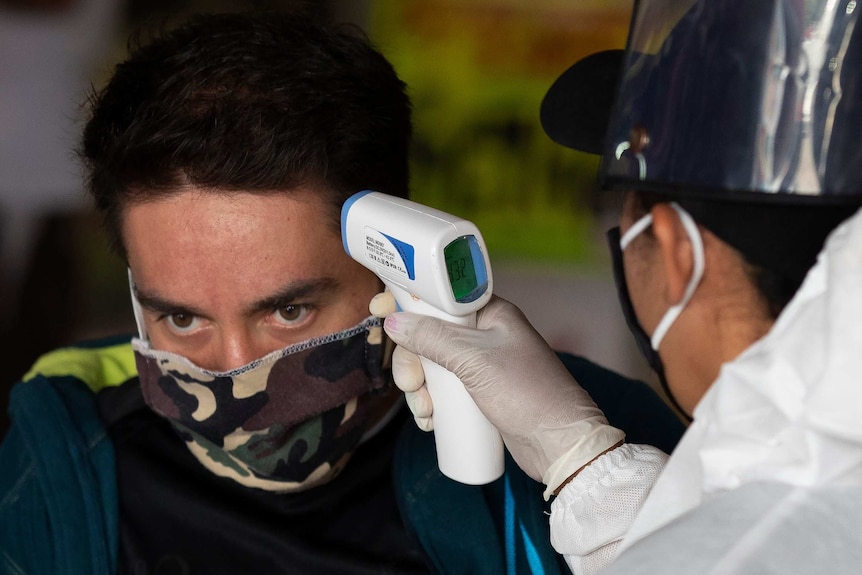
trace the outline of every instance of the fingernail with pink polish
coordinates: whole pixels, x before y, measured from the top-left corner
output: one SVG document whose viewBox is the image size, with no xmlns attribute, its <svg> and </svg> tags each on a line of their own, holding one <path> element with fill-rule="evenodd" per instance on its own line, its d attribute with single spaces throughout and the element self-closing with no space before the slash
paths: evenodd
<svg viewBox="0 0 862 575">
<path fill-rule="evenodd" d="M 398 327 L 398 323 L 397 319 L 396 314 L 391 314 L 386 317 L 384 324 L 384 329 L 389 332 L 399 333 Z"/>
</svg>

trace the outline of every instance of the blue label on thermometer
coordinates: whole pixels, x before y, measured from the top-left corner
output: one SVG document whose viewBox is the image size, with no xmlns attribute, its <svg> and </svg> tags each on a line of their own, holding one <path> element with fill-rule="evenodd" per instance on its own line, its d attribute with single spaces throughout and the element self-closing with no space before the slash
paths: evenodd
<svg viewBox="0 0 862 575">
<path fill-rule="evenodd" d="M 390 240 L 400 256 L 403 263 L 406 269 L 408 278 L 411 280 L 415 279 L 414 253 L 415 253 L 413 246 L 407 243 L 385 234 L 380 234 Z"/>
<path fill-rule="evenodd" d="M 365 252 L 368 260 L 385 269 L 396 276 L 411 280 L 415 280 L 414 250 L 413 246 L 382 233 L 370 227 L 365 227 Z"/>
</svg>

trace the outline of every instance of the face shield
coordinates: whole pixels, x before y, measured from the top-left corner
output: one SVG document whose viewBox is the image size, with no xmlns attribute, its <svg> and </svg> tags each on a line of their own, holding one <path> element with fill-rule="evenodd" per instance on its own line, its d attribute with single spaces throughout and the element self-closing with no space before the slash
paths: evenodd
<svg viewBox="0 0 862 575">
<path fill-rule="evenodd" d="M 857 30 L 858 9 L 854 0 L 698 0 L 641 0 L 637 3 L 617 88 L 617 96 L 604 141 L 600 176 L 604 187 L 653 191 L 710 199 L 813 200 L 817 203 L 858 203 L 862 192 L 862 147 L 855 141 L 862 132 L 862 29 Z"/>
</svg>

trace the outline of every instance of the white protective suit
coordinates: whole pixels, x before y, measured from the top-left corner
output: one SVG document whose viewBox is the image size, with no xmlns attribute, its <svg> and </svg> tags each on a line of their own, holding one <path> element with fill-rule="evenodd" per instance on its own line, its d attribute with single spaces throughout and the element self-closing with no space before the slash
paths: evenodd
<svg viewBox="0 0 862 575">
<path fill-rule="evenodd" d="M 592 573 L 614 560 L 602 574 L 654 573 L 862 573 L 862 210 L 831 233 L 817 263 L 768 334 L 726 365 L 694 411 L 694 420 L 668 462 L 660 451 L 648 446 L 625 445 L 601 457 L 572 480 L 552 504 L 551 525 L 552 542 L 575 573 Z"/>
</svg>

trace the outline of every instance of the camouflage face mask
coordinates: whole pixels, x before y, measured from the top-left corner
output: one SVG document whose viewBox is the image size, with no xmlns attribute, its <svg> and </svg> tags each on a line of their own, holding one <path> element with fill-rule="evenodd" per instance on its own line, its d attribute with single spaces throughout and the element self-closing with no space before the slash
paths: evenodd
<svg viewBox="0 0 862 575">
<path fill-rule="evenodd" d="M 373 421 L 370 416 L 386 391 L 386 379 L 383 372 L 383 334 L 379 319 L 370 318 L 351 329 L 300 343 L 272 353 L 243 367 L 226 372 L 215 372 L 199 368 L 184 357 L 168 352 L 151 350 L 147 341 L 136 338 L 132 341 L 144 399 L 151 409 L 171 422 L 198 460 L 215 474 L 231 478 L 246 486 L 281 492 L 302 490 L 332 479 L 344 466 Z"/>
</svg>

